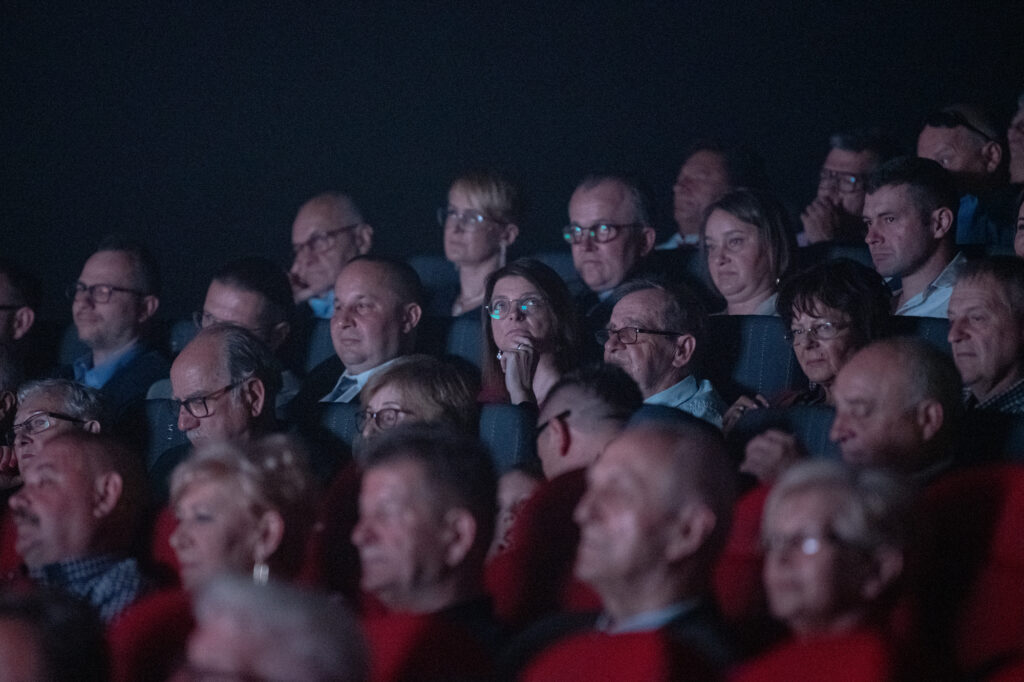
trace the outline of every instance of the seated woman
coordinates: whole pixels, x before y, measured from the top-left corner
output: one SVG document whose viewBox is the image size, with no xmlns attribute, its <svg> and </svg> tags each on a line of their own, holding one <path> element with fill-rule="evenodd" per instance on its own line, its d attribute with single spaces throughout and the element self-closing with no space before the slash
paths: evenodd
<svg viewBox="0 0 1024 682">
<path fill-rule="evenodd" d="M 485 340 L 483 365 L 484 402 L 540 403 L 561 375 L 578 364 L 580 352 L 580 333 L 576 310 L 566 285 L 554 270 L 537 260 L 524 258 L 516 261 L 491 274 L 487 281 L 485 313 L 483 317 L 483 333 Z"/>
<path fill-rule="evenodd" d="M 477 400 L 480 384 L 476 371 L 466 363 L 419 354 L 402 357 L 371 377 L 360 394 L 362 409 L 356 416 L 358 430 L 365 441 L 378 433 L 401 423 L 426 422 L 444 424 L 462 433 L 473 435 L 478 429 L 479 411 Z"/>
<path fill-rule="evenodd" d="M 457 316 L 476 310 L 485 302 L 485 283 L 490 274 L 505 264 L 506 249 L 517 239 L 522 211 L 521 193 L 518 187 L 502 176 L 488 172 L 472 172 L 456 178 L 449 191 L 447 205 L 438 211 L 438 220 L 444 231 L 444 250 L 446 259 L 456 267 L 459 277 L 459 289 L 453 301 L 444 301 L 447 310 L 433 310 L 433 314 Z"/>
<path fill-rule="evenodd" d="M 741 188 L 730 192 L 710 206 L 701 230 L 701 241 L 712 283 L 728 305 L 723 313 L 731 315 L 774 315 L 776 287 L 789 266 L 793 247 L 793 233 L 784 207 L 773 196 L 758 190 Z"/>
<path fill-rule="evenodd" d="M 285 435 L 273 435 L 246 446 L 218 443 L 200 447 L 174 470 L 171 480 L 171 501 L 178 523 L 170 538 L 170 543 L 177 556 L 183 586 L 192 592 L 220 573 L 251 573 L 255 581 L 264 582 L 270 577 L 292 580 L 300 570 L 313 517 L 313 483 L 304 453 Z"/>
<path fill-rule="evenodd" d="M 806 391 L 790 394 L 777 399 L 774 406 L 783 407 L 799 404 L 818 404 L 833 405 L 832 385 L 838 372 L 852 355 L 864 346 L 888 333 L 891 307 L 891 291 L 876 271 L 850 259 L 837 259 L 820 263 L 796 274 L 783 282 L 777 300 L 778 311 L 789 330 L 787 337 L 792 343 L 797 360 L 811 385 Z M 750 440 L 741 470 L 751 473 L 763 480 L 773 479 L 786 466 L 801 456 L 793 436 L 773 429 Z M 741 396 L 727 411 L 723 419 L 723 428 L 728 432 L 747 410 L 772 406 L 767 398 L 759 394 L 753 397 Z"/>
<path fill-rule="evenodd" d="M 783 474 L 766 499 L 762 521 L 762 542 L 764 550 L 763 576 L 771 614 L 783 622 L 797 639 L 846 633 L 883 626 L 892 594 L 903 572 L 912 498 L 909 489 L 886 471 L 853 468 L 833 460 L 815 460 L 799 464 Z"/>
</svg>

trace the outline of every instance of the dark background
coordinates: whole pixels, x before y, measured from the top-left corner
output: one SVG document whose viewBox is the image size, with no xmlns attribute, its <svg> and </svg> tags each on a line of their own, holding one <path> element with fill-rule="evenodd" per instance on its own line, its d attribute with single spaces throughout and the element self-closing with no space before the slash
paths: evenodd
<svg viewBox="0 0 1024 682">
<path fill-rule="evenodd" d="M 519 252 L 560 247 L 558 233 L 574 183 L 587 171 L 608 166 L 637 171 L 658 193 L 661 233 L 670 233 L 671 184 L 690 140 L 710 136 L 747 140 L 765 156 L 779 192 L 797 209 L 809 200 L 830 131 L 869 123 L 890 128 L 911 150 L 922 118 L 931 108 L 966 99 L 990 107 L 1005 123 L 1024 84 L 1024 2 L 847 2 L 820 0 L 792 3 L 749 0 L 742 2 L 612 3 L 258 3 L 230 2 L 147 4 L 4 2 L 0 40 L 3 91 L 0 250 L 36 269 L 46 279 L 48 317 L 68 315 L 61 293 L 103 234 L 117 230 L 143 238 L 157 250 L 165 273 L 164 314 L 181 315 L 199 306 L 211 271 L 230 257 L 262 253 L 288 264 L 290 223 L 303 200 L 330 187 L 350 191 L 376 226 L 376 251 L 401 255 L 440 253 L 440 233 L 432 217 L 453 177 L 470 166 L 503 167 L 523 181 L 531 204 Z"/>
</svg>

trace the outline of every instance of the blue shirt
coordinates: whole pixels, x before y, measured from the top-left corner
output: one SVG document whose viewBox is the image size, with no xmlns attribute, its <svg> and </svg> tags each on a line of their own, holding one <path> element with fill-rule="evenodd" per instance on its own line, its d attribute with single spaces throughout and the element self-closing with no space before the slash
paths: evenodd
<svg viewBox="0 0 1024 682">
<path fill-rule="evenodd" d="M 318 297 L 309 298 L 308 302 L 314 316 L 319 319 L 331 319 L 334 309 L 335 295 L 333 289 L 326 294 Z"/>
<path fill-rule="evenodd" d="M 91 352 L 73 360 L 73 369 L 75 380 L 94 389 L 101 389 L 120 369 L 128 364 L 143 351 L 140 346 L 135 340 L 126 348 L 103 364 L 98 366 L 93 366 L 93 356 Z"/>
<path fill-rule="evenodd" d="M 692 374 L 681 381 L 666 389 L 647 398 L 643 403 L 651 405 L 661 405 L 679 409 L 712 424 L 718 428 L 722 428 L 722 418 L 727 406 L 707 379 L 699 383 Z"/>
</svg>

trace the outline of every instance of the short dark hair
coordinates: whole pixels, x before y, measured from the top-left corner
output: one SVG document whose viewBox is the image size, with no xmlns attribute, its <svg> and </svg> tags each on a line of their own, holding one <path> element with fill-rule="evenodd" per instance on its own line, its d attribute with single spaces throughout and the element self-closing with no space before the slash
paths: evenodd
<svg viewBox="0 0 1024 682">
<path fill-rule="evenodd" d="M 959 208 L 959 196 L 954 176 L 936 162 L 930 159 L 912 156 L 901 156 L 886 162 L 869 175 L 866 185 L 866 193 L 870 195 L 886 186 L 907 186 L 909 195 L 923 220 L 927 220 L 931 213 L 940 208 L 947 208 L 954 213 L 954 221 Z M 955 234 L 956 229 L 950 229 L 948 234 L 951 239 Z"/>
<path fill-rule="evenodd" d="M 698 353 L 703 348 L 706 332 L 706 310 L 702 301 L 692 290 L 682 283 L 676 283 L 660 278 L 652 276 L 630 279 L 612 292 L 612 301 L 617 302 L 631 293 L 652 289 L 664 292 L 668 299 L 666 308 L 659 313 L 659 323 L 665 331 L 672 331 L 686 333 L 695 337 Z"/>
<path fill-rule="evenodd" d="M 722 160 L 725 167 L 730 187 L 768 188 L 769 180 L 764 160 L 752 147 L 743 143 L 730 143 L 715 139 L 706 138 L 695 141 L 687 150 L 686 159 L 701 151 L 711 152 L 719 156 Z"/>
<path fill-rule="evenodd" d="M 279 265 L 269 259 L 258 256 L 248 256 L 228 262 L 216 271 L 211 279 L 227 286 L 261 295 L 266 302 L 261 313 L 260 326 L 271 327 L 289 319 L 294 305 L 292 293 L 287 274 Z"/>
<path fill-rule="evenodd" d="M 110 679 L 110 667 L 103 625 L 94 609 L 86 602 L 61 591 L 39 588 L 29 591 L 17 590 L 0 593 L 0 622 L 16 622 L 28 627 L 32 633 L 32 639 L 37 643 L 42 660 L 42 679 L 57 680 L 78 680 L 82 682 L 103 682 Z"/>
<path fill-rule="evenodd" d="M 42 303 L 42 282 L 34 275 L 9 258 L 0 257 L 0 275 L 6 276 L 12 290 L 14 300 L 6 303 L 26 306 L 34 310 L 38 310 Z"/>
<path fill-rule="evenodd" d="M 112 234 L 104 237 L 100 242 L 94 253 L 109 251 L 122 252 L 129 256 L 133 266 L 132 278 L 134 287 L 145 294 L 159 296 L 161 291 L 161 278 L 158 264 L 151 251 L 140 242 L 119 234 Z"/>
<path fill-rule="evenodd" d="M 601 416 L 608 419 L 614 419 L 624 423 L 643 405 L 643 396 L 635 381 L 622 369 L 615 365 L 601 363 L 586 366 L 571 370 L 563 375 L 549 390 L 545 402 L 549 401 L 562 391 L 568 389 L 574 389 L 596 400 L 607 408 L 607 413 Z"/>
<path fill-rule="evenodd" d="M 761 241 L 767 247 L 773 278 L 780 278 L 789 268 L 792 254 L 795 250 L 794 231 L 791 224 L 791 220 L 784 206 L 775 196 L 762 190 L 742 187 L 729 192 L 708 207 L 701 225 L 700 235 L 702 245 L 705 242 L 707 219 L 716 210 L 721 210 L 742 221 L 757 227 Z M 705 254 L 705 267 L 707 251 L 706 247 L 702 247 Z"/>
<path fill-rule="evenodd" d="M 496 498 L 496 476 L 490 453 L 478 439 L 442 427 L 415 424 L 387 430 L 371 441 L 364 454 L 364 471 L 403 461 L 415 462 L 421 466 L 436 504 L 445 509 L 466 508 L 476 521 L 477 529 L 474 545 L 482 561 L 492 538 L 497 507 Z"/>
<path fill-rule="evenodd" d="M 416 303 L 422 306 L 424 300 L 422 283 L 418 274 L 408 263 L 389 257 L 372 254 L 364 254 L 353 258 L 346 266 L 359 262 L 371 263 L 385 270 L 391 286 L 402 303 Z"/>
<path fill-rule="evenodd" d="M 785 279 L 780 286 L 776 307 L 787 328 L 791 326 L 796 313 L 811 315 L 820 314 L 819 306 L 825 306 L 846 313 L 850 318 L 850 330 L 856 349 L 876 339 L 887 335 L 890 327 L 892 292 L 876 270 L 851 259 L 840 258 L 817 263 Z"/>
<path fill-rule="evenodd" d="M 991 256 L 965 262 L 957 272 L 956 283 L 968 280 L 976 280 L 983 277 L 990 277 L 1000 286 L 1014 316 L 1019 320 L 1024 321 L 1024 260 L 1013 256 Z"/>
<path fill-rule="evenodd" d="M 282 383 L 281 375 L 282 368 L 269 346 L 252 332 L 237 325 L 226 323 L 218 323 L 201 329 L 194 338 L 192 343 L 202 338 L 213 337 L 219 341 L 231 383 L 239 383 L 251 376 L 260 379 L 265 388 L 267 397 L 265 410 L 273 412 L 274 399 L 280 390 Z"/>
<path fill-rule="evenodd" d="M 626 172 L 612 171 L 610 172 L 597 172 L 586 175 L 577 185 L 577 189 L 591 190 L 601 184 L 608 182 L 619 184 L 626 190 L 630 198 L 633 210 L 635 222 L 648 226 L 652 226 L 652 193 L 647 185 L 637 175 Z"/>
<path fill-rule="evenodd" d="M 879 129 L 880 128 L 858 128 L 841 131 L 832 134 L 829 139 L 830 149 L 837 149 L 857 153 L 869 152 L 875 156 L 879 165 L 896 157 L 902 155 L 901 147 L 890 134 Z"/>
</svg>

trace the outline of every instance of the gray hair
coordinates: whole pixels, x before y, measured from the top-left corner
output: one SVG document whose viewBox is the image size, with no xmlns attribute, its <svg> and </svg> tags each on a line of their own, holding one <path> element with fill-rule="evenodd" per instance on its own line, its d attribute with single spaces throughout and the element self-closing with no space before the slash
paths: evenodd
<svg viewBox="0 0 1024 682">
<path fill-rule="evenodd" d="M 61 406 L 61 411 L 67 415 L 83 421 L 99 421 L 102 425 L 104 414 L 104 407 L 99 392 L 75 381 L 64 379 L 44 379 L 29 382 L 21 386 L 17 395 L 17 399 L 19 406 L 39 394 L 47 394 L 59 399 Z"/>
<path fill-rule="evenodd" d="M 787 470 L 775 485 L 766 500 L 764 508 L 764 520 L 773 517 L 783 500 L 791 496 L 808 492 L 819 492 L 838 502 L 838 507 L 831 522 L 831 529 L 845 544 L 862 550 L 873 551 L 883 547 L 902 549 L 907 543 L 912 496 L 907 485 L 890 473 L 879 469 L 850 467 L 838 461 L 818 459 L 801 462 Z"/>
<path fill-rule="evenodd" d="M 267 393 L 267 409 L 273 410 L 274 398 L 281 389 L 282 381 L 281 376 L 282 368 L 269 346 L 251 331 L 231 323 L 219 323 L 200 329 L 193 341 L 212 336 L 219 344 L 232 384 L 237 384 L 250 377 L 257 377 L 263 384 Z"/>
<path fill-rule="evenodd" d="M 368 678 L 368 657 L 365 642 L 355 617 L 343 604 L 332 601 L 328 596 L 277 583 L 258 585 L 240 578 L 224 576 L 211 581 L 197 596 L 194 608 L 198 629 L 214 618 L 226 618 L 236 623 L 244 634 L 246 651 L 256 653 L 248 659 L 255 675 L 263 679 L 302 679 L 314 682 L 362 682 Z"/>
</svg>

